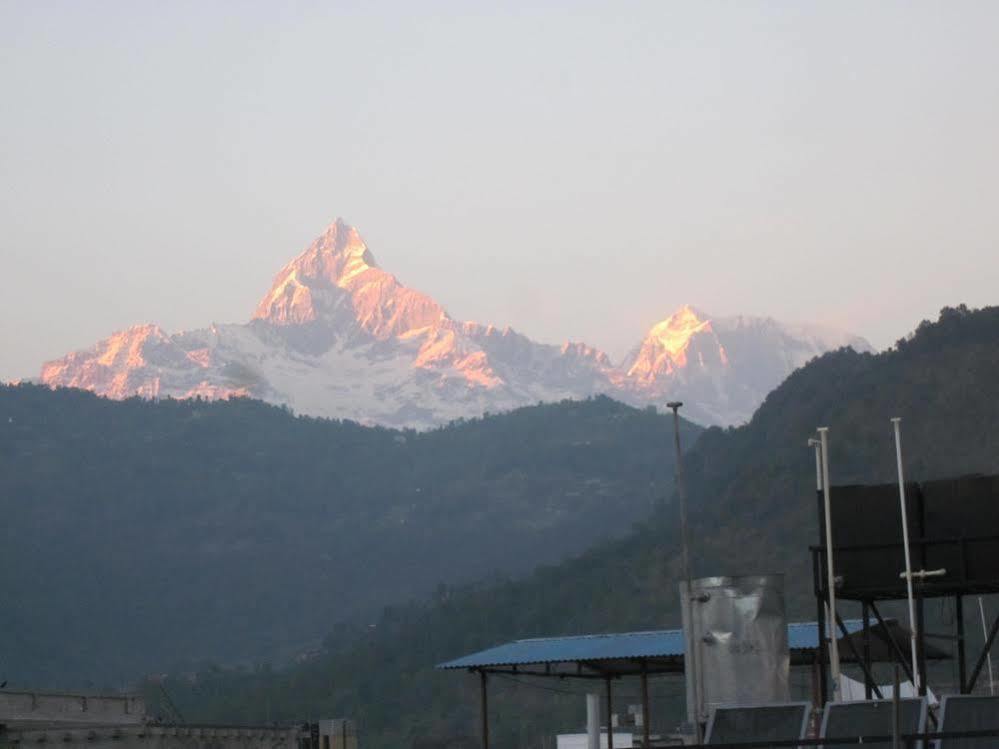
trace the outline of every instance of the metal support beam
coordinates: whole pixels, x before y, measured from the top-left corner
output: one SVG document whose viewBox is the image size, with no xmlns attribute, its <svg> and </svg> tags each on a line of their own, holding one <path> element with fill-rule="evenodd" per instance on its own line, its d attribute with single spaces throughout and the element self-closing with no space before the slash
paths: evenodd
<svg viewBox="0 0 999 749">
<path fill-rule="evenodd" d="M 901 666 L 909 680 L 915 683 L 909 664 L 907 662 L 907 657 L 902 651 L 880 613 L 875 603 L 871 600 L 870 607 L 876 618 L 886 635 L 893 650 L 895 659 Z"/>
<path fill-rule="evenodd" d="M 601 749 L 600 744 L 600 695 L 597 693 L 589 693 L 586 695 L 587 715 L 587 749 Z"/>
<path fill-rule="evenodd" d="M 958 679 L 959 689 L 960 693 L 965 694 L 965 685 L 967 680 L 966 667 L 966 656 L 965 627 L 963 605 L 963 597 L 959 592 L 955 597 L 955 618 L 957 645 Z"/>
<path fill-rule="evenodd" d="M 643 746 L 646 749 L 650 746 L 650 714 L 648 684 L 648 678 L 646 667 L 643 660 L 641 677 L 642 699 Z"/>
<path fill-rule="evenodd" d="M 865 682 L 865 700 L 871 700 L 872 696 L 872 689 L 874 685 L 874 680 L 870 677 L 869 673 L 871 666 L 870 633 L 870 611 L 867 601 L 862 601 L 863 631 L 863 651 Z"/>
<path fill-rule="evenodd" d="M 509 668 L 490 668 L 479 670 L 489 673 L 514 676 L 541 677 L 547 677 L 563 679 L 602 680 L 606 679 L 607 675 L 603 673 L 596 673 L 592 674 L 567 672 L 527 670 L 522 669 L 516 670 Z"/>
<path fill-rule="evenodd" d="M 990 629 L 988 637 L 983 647 L 982 653 L 978 659 L 967 684 L 967 693 L 973 692 L 974 687 L 980 673 L 988 658 L 992 646 L 999 631 L 999 615 L 997 615 Z"/>
<path fill-rule="evenodd" d="M 826 665 L 828 654 L 826 643 L 826 635 L 825 600 L 821 588 L 821 570 L 817 549 L 813 553 L 813 571 L 817 608 L 818 646 L 818 687 L 819 707 L 824 706 L 828 699 Z M 821 491 L 819 497 L 821 517 Z"/>
<path fill-rule="evenodd" d="M 872 675 L 869 670 L 867 663 L 863 661 L 847 631 L 841 616 L 837 612 L 836 616 L 838 627 L 846 643 L 854 658 L 860 665 L 863 671 L 865 679 L 865 684 L 870 684 L 879 699 L 884 698 L 879 688 L 875 683 Z"/>
<path fill-rule="evenodd" d="M 613 738 L 612 715 L 613 708 L 612 697 L 612 682 L 610 677 L 606 677 L 606 703 L 607 743 L 607 749 L 613 749 Z"/>
<path fill-rule="evenodd" d="M 926 697 L 927 687 L 926 661 L 925 654 L 925 638 L 923 634 L 925 631 L 925 605 L 924 598 L 921 591 L 917 589 L 916 598 L 916 624 L 917 632 L 916 643 L 917 665 L 919 674 L 918 683 L 918 694 L 922 697 Z"/>
<path fill-rule="evenodd" d="M 818 709 L 822 707 L 821 698 L 821 692 L 819 686 L 819 657 L 818 653 L 814 653 L 810 669 L 811 675 L 812 699 L 812 707 Z"/>
</svg>

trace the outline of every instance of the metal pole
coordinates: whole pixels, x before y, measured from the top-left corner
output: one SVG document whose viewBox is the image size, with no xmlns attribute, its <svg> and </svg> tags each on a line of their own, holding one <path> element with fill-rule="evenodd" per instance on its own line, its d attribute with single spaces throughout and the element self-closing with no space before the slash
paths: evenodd
<svg viewBox="0 0 999 749">
<path fill-rule="evenodd" d="M 991 653 L 989 652 L 987 659 L 989 678 L 989 687 L 990 695 L 994 696 L 994 684 L 993 667 Z M 978 597 L 984 640 L 988 638 L 988 632 L 982 596 Z"/>
<path fill-rule="evenodd" d="M 483 749 L 489 749 L 489 730 L 488 713 L 487 690 L 487 673 L 484 671 L 480 671 L 480 694 L 481 716 L 481 737 Z"/>
<path fill-rule="evenodd" d="M 819 697 L 816 707 L 823 708 L 827 701 L 827 684 L 826 663 L 828 659 L 828 639 L 825 634 L 827 618 L 826 613 L 827 605 L 821 591 L 821 566 L 818 548 L 812 554 L 813 566 L 813 580 L 816 596 L 816 604 L 818 653 L 817 662 L 818 675 Z"/>
<path fill-rule="evenodd" d="M 675 463 L 675 478 L 680 511 L 681 537 L 682 571 L 685 584 L 685 594 L 683 604 L 688 611 L 693 597 L 692 572 L 689 556 L 689 543 L 687 517 L 686 497 L 680 436 L 680 422 L 678 412 L 683 403 L 678 401 L 673 401 L 666 404 L 673 412 L 674 421 Z M 702 732 L 700 720 L 700 701 L 699 678 L 696 644 L 693 640 L 691 631 L 685 635 L 690 643 L 689 651 L 690 663 L 685 664 L 685 668 L 690 668 L 692 689 L 694 697 L 694 714 L 687 717 L 694 725 L 696 744 L 702 743 Z M 689 620 L 693 623 L 693 615 Z"/>
<path fill-rule="evenodd" d="M 865 680 L 865 685 L 873 685 L 873 688 L 877 694 L 878 698 L 883 698 L 880 690 L 874 682 L 873 676 L 864 660 L 858 652 L 849 634 L 841 617 L 837 613 L 837 624 L 842 637 L 850 650 L 854 659 L 860 666 L 863 672 Z M 871 699 L 868 695 L 867 699 Z"/>
<path fill-rule="evenodd" d="M 919 637 L 916 643 L 917 649 L 917 660 L 919 681 L 913 683 L 918 685 L 916 691 L 919 696 L 925 696 L 927 683 L 927 669 L 925 655 L 925 637 L 923 633 L 926 631 L 925 622 L 925 603 L 924 598 L 921 592 L 917 590 L 916 597 L 916 620 L 919 633 Z"/>
<path fill-rule="evenodd" d="M 809 438 L 807 442 L 809 446 L 814 448 L 816 469 L 816 484 L 817 492 L 822 492 L 823 485 L 822 472 L 821 441 L 814 438 Z"/>
<path fill-rule="evenodd" d="M 820 671 L 819 666 L 820 656 L 817 654 L 813 654 L 811 666 L 811 680 L 812 702 L 812 707 L 817 709 L 821 707 L 822 703 L 822 696 L 819 687 Z"/>
<path fill-rule="evenodd" d="M 676 457 L 675 478 L 680 508 L 682 565 L 684 578 L 688 589 L 688 595 L 692 593 L 692 575 L 689 557 L 689 542 L 687 518 L 686 498 L 680 435 L 680 424 L 678 410 L 683 404 L 679 402 L 671 402 L 666 405 L 673 410 L 674 422 L 674 437 Z"/>
<path fill-rule="evenodd" d="M 969 693 L 973 692 L 975 684 L 983 666 L 990 657 L 991 648 L 999 631 L 999 616 L 997 616 L 992 625 L 987 636 L 982 652 L 978 659 L 969 679 L 967 688 Z"/>
<path fill-rule="evenodd" d="M 828 623 L 828 618 L 826 614 L 828 607 L 824 601 L 820 600 L 817 607 L 818 643 L 819 641 L 818 668 L 819 700 L 818 707 L 824 709 L 825 705 L 828 700 L 828 682 L 826 668 L 829 650 L 828 639 L 825 634 Z"/>
<path fill-rule="evenodd" d="M 647 749 L 650 745 L 650 717 L 647 666 L 643 659 L 641 677 L 642 701 L 643 748 Z"/>
<path fill-rule="evenodd" d="M 825 530 L 827 553 L 827 590 L 830 616 L 828 623 L 830 638 L 829 642 L 830 652 L 830 667 L 833 684 L 833 701 L 839 701 L 840 693 L 840 664 L 837 639 L 834 634 L 833 629 L 837 616 L 835 597 L 835 584 L 832 537 L 830 488 L 828 460 L 828 427 L 819 427 L 818 431 L 820 439 L 822 471 L 822 487 L 824 495 L 824 506 Z"/>
<path fill-rule="evenodd" d="M 966 655 L 965 626 L 963 604 L 963 597 L 959 592 L 955 597 L 955 616 L 957 643 L 956 641 L 959 693 L 963 694 L 967 676 L 966 669 Z"/>
<path fill-rule="evenodd" d="M 862 601 L 863 632 L 863 651 L 865 679 L 865 700 L 872 700 L 872 689 L 874 682 L 869 676 L 871 665 L 870 632 L 870 609 L 867 601 Z"/>
<path fill-rule="evenodd" d="M 612 694 L 611 677 L 606 677 L 606 704 L 607 714 L 606 718 L 607 722 L 607 749 L 613 749 L 612 702 Z"/>
<path fill-rule="evenodd" d="M 820 630 L 819 634 L 820 650 L 825 656 L 831 653 L 828 643 L 830 639 L 835 639 L 832 634 L 834 623 L 828 615 L 828 603 L 821 603 L 819 609 L 826 609 L 824 613 L 820 613 L 818 624 Z M 816 490 L 821 502 L 823 487 L 823 466 L 821 450 L 821 441 L 810 437 L 807 442 L 808 446 L 813 447 L 815 455 L 816 481 Z M 826 690 L 824 662 L 820 661 L 823 665 L 820 669 L 820 675 L 822 687 L 822 704 L 825 704 Z M 828 638 L 823 624 L 825 621 L 829 622 L 829 635 Z M 829 528 L 829 521 L 827 516 L 826 525 Z M 831 548 L 827 541 L 827 547 Z"/>
<path fill-rule="evenodd" d="M 904 550 L 910 630 L 910 641 L 912 665 L 912 672 L 915 680 L 914 685 L 917 692 L 921 694 L 921 674 L 918 666 L 917 649 L 918 632 L 913 590 L 913 582 L 908 531 L 906 499 L 901 448 L 900 425 L 901 417 L 894 417 L 890 420 L 894 427 L 896 454 Z"/>
<path fill-rule="evenodd" d="M 900 686 L 899 667 L 897 661 L 893 665 L 893 682 L 892 705 L 892 745 L 893 749 L 900 749 L 901 718 L 900 711 Z"/>
<path fill-rule="evenodd" d="M 600 749 L 600 714 L 599 693 L 589 693 L 586 695 L 587 715 L 587 749 Z"/>
<path fill-rule="evenodd" d="M 909 667 L 905 662 L 905 656 L 891 631 L 874 602 L 872 599 L 870 605 L 871 610 L 874 614 L 892 649 L 893 655 L 893 661 L 898 662 L 908 678 L 915 684 L 913 674 L 909 671 Z"/>
</svg>

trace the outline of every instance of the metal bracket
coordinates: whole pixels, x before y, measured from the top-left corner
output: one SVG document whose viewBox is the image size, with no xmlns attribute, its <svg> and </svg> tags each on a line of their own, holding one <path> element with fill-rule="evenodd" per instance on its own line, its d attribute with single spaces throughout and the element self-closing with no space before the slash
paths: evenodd
<svg viewBox="0 0 999 749">
<path fill-rule="evenodd" d="M 941 577 L 947 575 L 947 570 L 944 568 L 933 570 L 923 570 L 913 571 L 911 574 L 912 578 L 924 579 L 928 577 Z M 904 571 L 898 574 L 900 579 L 905 579 L 908 577 L 907 573 Z"/>
</svg>

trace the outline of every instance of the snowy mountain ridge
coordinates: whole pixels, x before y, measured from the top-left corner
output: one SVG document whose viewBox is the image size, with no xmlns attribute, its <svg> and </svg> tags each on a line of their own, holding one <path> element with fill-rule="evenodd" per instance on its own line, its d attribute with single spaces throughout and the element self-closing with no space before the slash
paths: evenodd
<svg viewBox="0 0 999 749">
<path fill-rule="evenodd" d="M 91 347 L 43 365 L 40 380 L 48 385 L 84 388 L 111 398 L 253 397 L 289 406 L 299 413 L 401 427 L 427 428 L 453 420 L 535 403 L 604 394 L 635 405 L 661 405 L 674 398 L 685 400 L 687 417 L 710 425 L 746 422 L 766 395 L 794 369 L 827 350 L 847 345 L 863 351 L 872 349 L 863 338 L 819 326 L 785 325 L 769 318 L 739 317 L 715 318 L 686 305 L 654 326 L 618 367 L 601 351 L 582 343 L 542 344 L 510 329 L 454 320 L 435 299 L 407 287 L 379 266 L 356 229 L 339 219 L 279 272 L 249 322 L 169 334 L 154 325 L 139 325 L 117 333 Z"/>
</svg>

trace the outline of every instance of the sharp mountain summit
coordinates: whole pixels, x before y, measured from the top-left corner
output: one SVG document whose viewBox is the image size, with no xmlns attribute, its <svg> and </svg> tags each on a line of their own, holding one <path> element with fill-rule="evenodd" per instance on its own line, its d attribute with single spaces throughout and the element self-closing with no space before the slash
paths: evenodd
<svg viewBox="0 0 999 749">
<path fill-rule="evenodd" d="M 635 406 L 658 405 L 681 396 L 689 418 L 704 424 L 737 424 L 748 420 L 765 396 L 791 372 L 822 352 L 847 346 L 863 352 L 872 348 L 864 338 L 821 326 L 789 325 L 767 318 L 740 316 L 719 319 L 686 305 L 656 324 L 620 364 L 592 346 L 572 341 L 557 345 L 536 342 L 515 330 L 453 319 L 437 300 L 406 286 L 379 266 L 357 230 L 338 219 L 279 272 L 248 323 L 219 325 L 171 334 L 150 323 L 118 332 L 89 349 L 43 364 L 40 380 L 47 385 L 82 388 L 110 398 L 221 398 L 247 396 L 290 407 L 298 413 L 400 427 L 427 428 L 454 420 L 533 404 L 605 394 Z"/>
</svg>

